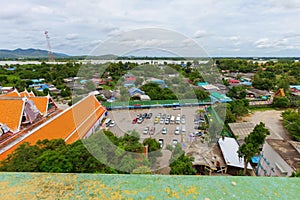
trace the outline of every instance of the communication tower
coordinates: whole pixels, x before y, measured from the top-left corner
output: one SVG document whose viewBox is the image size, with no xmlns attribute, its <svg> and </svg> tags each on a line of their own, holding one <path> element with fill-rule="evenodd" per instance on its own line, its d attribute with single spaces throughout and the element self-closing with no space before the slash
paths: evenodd
<svg viewBox="0 0 300 200">
<path fill-rule="evenodd" d="M 50 37 L 48 35 L 48 31 L 45 31 L 46 40 L 47 42 L 48 56 L 48 60 L 49 62 L 53 62 L 54 60 L 54 55 L 51 49 L 50 41 Z"/>
</svg>

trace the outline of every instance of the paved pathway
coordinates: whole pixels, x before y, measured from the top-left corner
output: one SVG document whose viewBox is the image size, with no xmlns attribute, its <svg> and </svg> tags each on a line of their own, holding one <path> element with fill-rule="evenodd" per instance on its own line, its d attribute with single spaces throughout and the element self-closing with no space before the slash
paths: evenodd
<svg viewBox="0 0 300 200">
<path fill-rule="evenodd" d="M 265 123 L 266 127 L 270 130 L 270 135 L 267 137 L 270 139 L 282 139 L 291 140 L 291 137 L 287 131 L 283 126 L 282 123 L 282 119 L 281 115 L 282 111 L 273 110 L 269 110 L 267 111 L 255 111 L 251 116 L 244 118 L 244 120 L 253 122 L 254 124 L 258 124 L 261 122 Z"/>
</svg>

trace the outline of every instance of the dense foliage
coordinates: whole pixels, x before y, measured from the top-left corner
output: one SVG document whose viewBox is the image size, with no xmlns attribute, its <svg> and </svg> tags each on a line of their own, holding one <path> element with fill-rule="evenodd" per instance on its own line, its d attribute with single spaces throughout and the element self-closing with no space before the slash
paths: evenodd
<svg viewBox="0 0 300 200">
<path fill-rule="evenodd" d="M 283 124 L 284 126 L 292 136 L 295 140 L 300 141 L 300 115 L 299 110 L 298 108 L 298 112 L 293 111 L 289 109 L 282 113 L 283 120 Z"/>
<path fill-rule="evenodd" d="M 277 97 L 275 96 L 272 103 L 273 106 L 279 108 L 288 108 L 290 105 L 290 100 L 286 97 Z"/>
<path fill-rule="evenodd" d="M 7 158 L 1 162 L 0 171 L 27 172 L 47 172 L 70 173 L 131 173 L 134 169 L 136 173 L 141 173 L 141 170 L 149 169 L 156 160 L 161 155 L 158 141 L 153 140 L 146 142 L 149 146 L 151 151 L 156 150 L 157 154 L 151 154 L 151 160 L 146 159 L 142 154 L 144 145 L 139 142 L 138 134 L 134 132 L 126 134 L 122 137 L 118 138 L 109 131 L 105 131 L 102 133 L 96 133 L 89 138 L 84 140 L 79 140 L 72 144 L 66 144 L 62 139 L 38 141 L 34 146 L 28 143 L 23 143 L 11 154 Z"/>
<path fill-rule="evenodd" d="M 54 85 L 60 89 L 65 87 L 63 79 L 70 77 L 75 77 L 80 67 L 79 63 L 72 62 L 68 62 L 63 64 L 48 64 L 43 62 L 40 64 L 34 64 L 14 65 L 15 69 L 12 71 L 6 69 L 11 66 L 6 65 L 4 66 L 0 66 L 0 85 L 11 86 L 15 87 L 21 91 L 29 87 L 29 85 L 33 83 L 30 79 L 37 79 L 44 78 L 46 82 Z"/>
<path fill-rule="evenodd" d="M 161 88 L 158 84 L 154 83 L 148 83 L 142 86 L 141 85 L 141 90 L 143 90 L 151 99 L 152 100 L 168 100 L 177 99 L 176 95 L 169 89 L 167 88 Z"/>
<path fill-rule="evenodd" d="M 229 111 L 229 113 L 233 114 L 235 117 L 239 117 L 244 115 L 248 113 L 249 105 L 249 101 L 245 99 L 237 99 L 239 100 L 235 100 L 229 103 L 227 107 Z M 231 121 L 230 119 L 229 121 Z"/>
<path fill-rule="evenodd" d="M 193 168 L 193 164 L 192 163 L 194 159 L 195 158 L 185 155 L 185 153 L 182 149 L 180 144 L 179 143 L 174 147 L 176 148 L 170 148 L 172 151 L 172 156 L 170 160 L 170 165 L 171 171 L 170 169 L 170 174 L 179 175 L 194 175 L 196 174 L 196 170 Z"/>
<path fill-rule="evenodd" d="M 244 86 L 234 86 L 230 89 L 229 90 L 227 94 L 228 97 L 236 99 L 244 99 L 246 96 L 247 95 L 246 90 Z"/>
</svg>

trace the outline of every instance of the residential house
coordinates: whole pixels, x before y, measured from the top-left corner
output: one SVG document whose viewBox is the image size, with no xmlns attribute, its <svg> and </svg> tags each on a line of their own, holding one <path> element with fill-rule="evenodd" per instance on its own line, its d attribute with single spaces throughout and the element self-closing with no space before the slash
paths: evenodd
<svg viewBox="0 0 300 200">
<path fill-rule="evenodd" d="M 131 97 L 136 96 L 145 95 L 145 92 L 139 89 L 140 88 L 133 87 L 128 89 L 129 95 Z"/>
<path fill-rule="evenodd" d="M 220 89 L 216 86 L 212 84 L 205 84 L 207 85 L 203 85 L 199 87 L 205 91 L 209 92 L 210 93 L 214 92 L 218 92 Z"/>
<path fill-rule="evenodd" d="M 300 85 L 290 85 L 290 91 L 292 95 L 296 96 L 300 96 Z"/>
</svg>

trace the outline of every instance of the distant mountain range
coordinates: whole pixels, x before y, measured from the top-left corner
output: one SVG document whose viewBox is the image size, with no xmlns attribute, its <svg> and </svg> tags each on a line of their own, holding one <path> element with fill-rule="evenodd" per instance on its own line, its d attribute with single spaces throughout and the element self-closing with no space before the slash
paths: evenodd
<svg viewBox="0 0 300 200">
<path fill-rule="evenodd" d="M 0 58 L 3 59 L 13 59 L 32 58 L 47 58 L 48 56 L 48 52 L 47 50 L 35 49 L 31 48 L 27 49 L 23 49 L 19 48 L 14 50 L 0 49 Z M 60 58 L 69 57 L 69 55 L 61 53 L 56 53 L 54 52 L 53 54 L 55 58 Z"/>
</svg>

